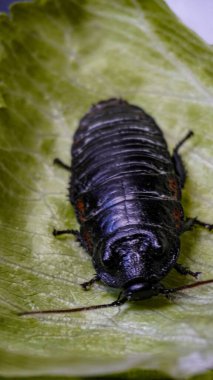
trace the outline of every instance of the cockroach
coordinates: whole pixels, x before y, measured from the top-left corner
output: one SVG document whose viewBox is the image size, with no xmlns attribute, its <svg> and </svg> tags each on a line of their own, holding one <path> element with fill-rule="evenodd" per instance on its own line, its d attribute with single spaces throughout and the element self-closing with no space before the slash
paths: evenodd
<svg viewBox="0 0 213 380">
<path fill-rule="evenodd" d="M 175 147 L 171 156 L 162 132 L 153 118 L 137 106 L 129 104 L 126 100 L 112 98 L 95 104 L 81 120 L 78 128 L 75 134 L 72 149 L 72 163 L 70 167 L 57 158 L 54 162 L 72 173 L 69 188 L 69 199 L 74 208 L 80 227 L 80 231 L 70 230 L 54 230 L 52 235 L 73 234 L 91 256 L 96 273 L 92 279 L 82 284 L 83 288 L 87 290 L 93 283 L 100 281 L 110 287 L 121 289 L 118 299 L 111 303 L 60 310 L 46 310 L 25 312 L 20 314 L 58 313 L 83 311 L 122 305 L 127 301 L 138 301 L 162 294 L 167 296 L 172 293 L 206 284 L 213 283 L 213 279 L 193 283 L 174 288 L 165 288 L 160 282 L 173 268 L 182 275 L 190 275 L 196 278 L 200 272 L 194 272 L 177 262 L 180 250 L 180 235 L 196 226 L 212 230 L 213 224 L 204 223 L 196 218 L 185 218 L 183 208 L 181 204 L 181 190 L 184 186 L 186 178 L 186 170 L 178 150 L 194 133 L 190 130 L 186 135 Z"/>
</svg>

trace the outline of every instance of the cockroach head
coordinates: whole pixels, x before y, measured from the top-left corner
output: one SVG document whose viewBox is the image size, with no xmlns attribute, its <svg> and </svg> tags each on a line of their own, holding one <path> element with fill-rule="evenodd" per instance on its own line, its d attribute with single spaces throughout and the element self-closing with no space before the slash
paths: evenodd
<svg viewBox="0 0 213 380">
<path fill-rule="evenodd" d="M 157 295 L 162 292 L 162 285 L 158 284 L 160 283 L 154 284 L 147 282 L 143 282 L 143 281 L 139 279 L 132 282 L 130 282 L 126 284 L 124 288 L 122 293 L 122 297 L 123 297 L 130 301 L 138 301 L 151 298 L 152 297 Z"/>
</svg>

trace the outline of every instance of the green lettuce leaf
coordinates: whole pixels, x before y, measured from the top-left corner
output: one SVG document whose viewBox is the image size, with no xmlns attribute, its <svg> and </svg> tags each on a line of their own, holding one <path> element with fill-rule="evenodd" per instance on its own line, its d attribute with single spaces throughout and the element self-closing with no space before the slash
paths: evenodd
<svg viewBox="0 0 213 380">
<path fill-rule="evenodd" d="M 181 150 L 187 167 L 188 177 L 183 196 L 183 203 L 188 216 L 198 216 L 201 220 L 212 222 L 213 153 L 212 110 L 213 58 L 212 49 L 179 22 L 161 0 L 82 0 L 38 0 L 33 2 L 13 5 L 10 16 L 1 15 L 0 20 L 0 192 L 1 249 L 0 310 L 0 376 L 68 375 L 72 376 L 101 375 L 132 370 L 155 370 L 177 378 L 203 373 L 213 367 L 212 286 L 205 286 L 183 292 L 170 301 L 162 297 L 135 304 L 129 303 L 120 308 L 73 314 L 45 315 L 38 317 L 19 317 L 17 311 L 63 308 L 111 302 L 117 297 L 117 292 L 98 283 L 88 292 L 84 292 L 78 284 L 91 278 L 94 273 L 90 258 L 72 237 L 53 238 L 52 228 L 78 228 L 74 213 L 67 199 L 68 173 L 53 165 L 53 158 L 58 157 L 69 164 L 72 137 L 80 119 L 92 103 L 112 97 L 121 97 L 142 107 L 153 116 L 162 128 L 171 149 L 190 128 L 196 134 Z M 183 235 L 180 262 L 195 271 L 202 271 L 202 279 L 213 278 L 212 233 L 198 229 Z M 168 286 L 176 286 L 193 281 L 172 271 L 164 282 Z"/>
</svg>

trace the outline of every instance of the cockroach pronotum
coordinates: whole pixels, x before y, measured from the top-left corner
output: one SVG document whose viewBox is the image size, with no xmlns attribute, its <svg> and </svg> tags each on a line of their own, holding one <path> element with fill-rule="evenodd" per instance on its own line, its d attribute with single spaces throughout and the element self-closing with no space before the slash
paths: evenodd
<svg viewBox="0 0 213 380">
<path fill-rule="evenodd" d="M 194 272 L 177 262 L 180 250 L 180 235 L 198 225 L 212 231 L 213 224 L 204 223 L 196 218 L 185 218 L 181 202 L 181 189 L 185 185 L 186 173 L 179 151 L 182 145 L 194 134 L 190 130 L 176 146 L 171 157 L 168 151 L 167 145 L 162 132 L 152 117 L 139 108 L 121 99 L 110 99 L 94 105 L 82 119 L 74 137 L 72 149 L 72 166 L 65 165 L 60 159 L 55 159 L 55 163 L 71 172 L 71 177 L 69 189 L 69 199 L 75 210 L 80 226 L 80 231 L 70 230 L 54 230 L 53 234 L 57 236 L 63 234 L 73 234 L 91 256 L 96 273 L 92 279 L 82 284 L 83 288 L 88 289 L 95 281 L 101 281 L 108 286 L 121 289 L 118 299 L 112 303 L 73 308 L 74 309 L 32 311 L 20 313 L 22 315 L 33 314 L 73 312 L 91 310 L 121 305 L 127 301 L 135 301 L 147 299 L 160 294 L 168 295 L 172 293 L 206 284 L 213 283 L 213 279 L 167 289 L 160 282 L 173 268 L 182 275 L 190 275 L 196 278 L 200 272 Z"/>
</svg>

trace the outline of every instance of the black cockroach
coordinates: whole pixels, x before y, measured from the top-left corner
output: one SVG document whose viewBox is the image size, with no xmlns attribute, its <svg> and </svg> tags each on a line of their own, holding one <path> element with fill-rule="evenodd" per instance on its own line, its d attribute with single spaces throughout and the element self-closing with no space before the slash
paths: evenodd
<svg viewBox="0 0 213 380">
<path fill-rule="evenodd" d="M 184 213 L 181 204 L 181 189 L 185 185 L 186 173 L 179 151 L 184 142 L 194 134 L 190 131 L 176 146 L 171 157 L 168 151 L 166 142 L 160 129 L 152 117 L 147 114 L 140 108 L 120 99 L 110 99 L 94 105 L 86 115 L 81 119 L 79 127 L 75 134 L 72 149 L 72 168 L 55 158 L 55 162 L 72 173 L 69 188 L 69 196 L 71 203 L 74 207 L 80 226 L 80 231 L 69 230 L 53 231 L 53 235 L 74 234 L 87 251 L 91 255 L 96 274 L 91 280 L 81 285 L 87 290 L 95 281 L 101 281 L 108 286 L 122 289 L 118 299 L 110 304 L 96 305 L 65 310 L 50 310 L 20 313 L 26 314 L 72 312 L 102 308 L 121 305 L 127 301 L 136 301 L 150 298 L 159 294 L 168 295 L 177 291 L 212 283 L 213 279 L 194 283 L 174 288 L 166 289 L 160 282 L 173 268 L 181 274 L 197 277 L 200 272 L 193 272 L 177 262 L 180 249 L 180 235 L 196 226 L 200 226 L 212 230 L 213 224 L 208 224 L 200 221 L 196 218 L 184 218 Z"/>
</svg>

